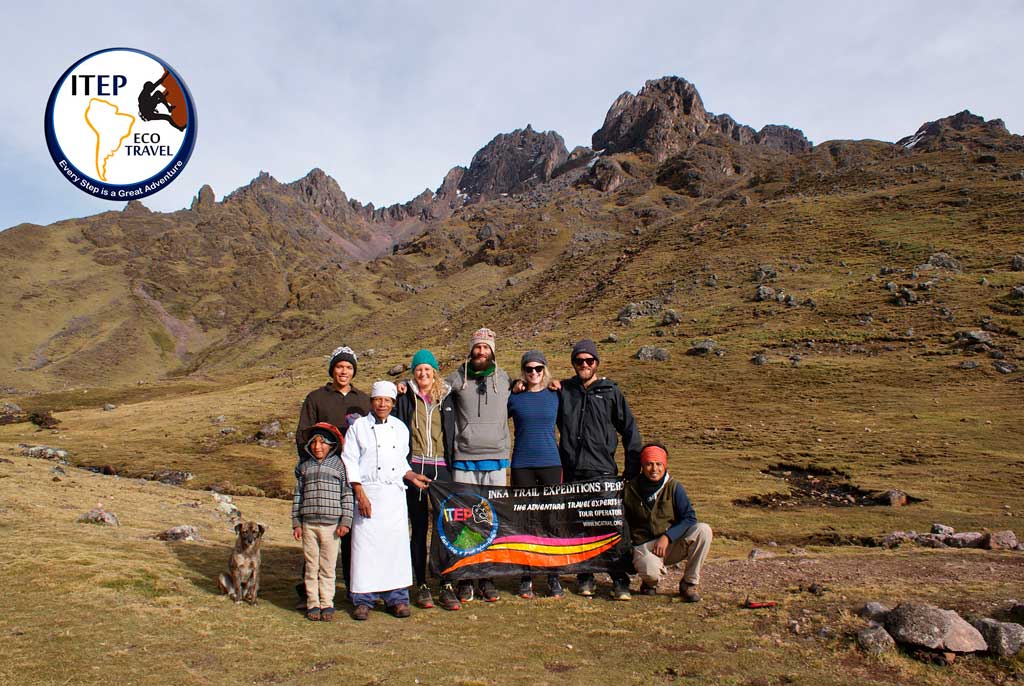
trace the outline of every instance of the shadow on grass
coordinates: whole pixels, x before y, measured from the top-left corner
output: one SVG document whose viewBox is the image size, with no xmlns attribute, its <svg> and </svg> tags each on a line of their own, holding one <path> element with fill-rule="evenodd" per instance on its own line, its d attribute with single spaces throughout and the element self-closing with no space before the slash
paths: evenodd
<svg viewBox="0 0 1024 686">
<path fill-rule="evenodd" d="M 300 582 L 303 561 L 301 549 L 264 543 L 261 547 L 261 572 L 258 599 L 289 611 L 297 611 L 296 606 L 299 599 L 295 589 L 296 584 Z M 213 595 L 222 595 L 217 579 L 222 572 L 226 573 L 232 548 L 208 543 L 168 543 L 168 550 L 190 569 L 189 581 L 198 588 Z M 345 601 L 339 568 L 338 578 L 340 587 L 336 595 L 336 601 Z"/>
</svg>

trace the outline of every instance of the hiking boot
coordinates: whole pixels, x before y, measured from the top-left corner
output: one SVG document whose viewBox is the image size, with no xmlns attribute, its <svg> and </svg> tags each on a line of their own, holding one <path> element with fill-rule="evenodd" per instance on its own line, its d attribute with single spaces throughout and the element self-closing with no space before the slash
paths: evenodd
<svg viewBox="0 0 1024 686">
<path fill-rule="evenodd" d="M 681 581 L 679 587 L 680 595 L 685 602 L 695 603 L 700 601 L 701 597 L 697 589 L 697 585 L 688 583 L 684 581 Z"/>
<path fill-rule="evenodd" d="M 497 588 L 491 579 L 482 579 L 479 583 L 479 587 L 480 593 L 483 599 L 488 602 L 497 602 L 500 598 Z"/>
<path fill-rule="evenodd" d="M 370 606 L 361 604 L 355 607 L 352 613 L 352 617 L 354 620 L 363 621 L 369 619 L 370 610 Z"/>
<path fill-rule="evenodd" d="M 410 605 L 403 603 L 399 603 L 388 608 L 388 610 L 395 618 L 408 618 L 411 614 Z"/>
<path fill-rule="evenodd" d="M 464 603 L 471 602 L 474 598 L 474 588 L 472 582 L 467 580 L 458 581 L 458 590 L 457 594 L 458 600 Z"/>
<path fill-rule="evenodd" d="M 431 592 L 427 584 L 423 583 L 418 588 L 416 602 L 417 606 L 423 609 L 431 609 L 435 606 L 432 597 Z"/>
<path fill-rule="evenodd" d="M 639 590 L 639 594 L 645 596 L 653 596 L 657 595 L 657 585 L 649 585 L 645 582 L 643 582 Z"/>
<path fill-rule="evenodd" d="M 321 621 L 321 611 L 319 607 L 313 607 L 306 610 L 305 616 L 307 620 L 314 621 Z"/>
<path fill-rule="evenodd" d="M 560 599 L 565 597 L 565 592 L 557 575 L 550 575 L 548 578 L 548 596 L 552 598 Z"/>
<path fill-rule="evenodd" d="M 444 584 L 440 592 L 439 601 L 442 608 L 449 611 L 456 611 L 461 609 L 461 604 L 451 584 Z"/>
<path fill-rule="evenodd" d="M 527 599 L 535 599 L 535 594 L 533 588 L 533 584 L 532 579 L 528 577 L 525 577 L 521 579 L 517 593 L 520 598 Z"/>
<path fill-rule="evenodd" d="M 631 597 L 629 582 L 628 580 L 617 579 L 613 581 L 613 588 L 611 594 L 612 600 L 621 601 L 629 601 Z"/>
<path fill-rule="evenodd" d="M 578 594 L 585 597 L 590 597 L 594 596 L 596 584 L 594 576 L 591 574 L 582 574 L 577 576 L 578 588 Z"/>
</svg>

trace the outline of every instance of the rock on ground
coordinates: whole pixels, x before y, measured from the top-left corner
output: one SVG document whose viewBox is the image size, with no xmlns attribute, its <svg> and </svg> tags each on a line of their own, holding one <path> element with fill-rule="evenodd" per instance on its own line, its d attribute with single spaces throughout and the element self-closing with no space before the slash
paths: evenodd
<svg viewBox="0 0 1024 686">
<path fill-rule="evenodd" d="M 985 533 L 981 541 L 981 547 L 992 550 L 1012 550 L 1016 548 L 1018 544 L 1018 539 L 1014 532 L 1010 530 Z"/>
<path fill-rule="evenodd" d="M 1000 656 L 1014 656 L 1024 647 L 1024 626 L 1016 623 L 1000 622 L 991 618 L 974 619 L 971 623 L 980 633 L 988 644 L 989 651 Z"/>
<path fill-rule="evenodd" d="M 75 522 L 103 525 L 108 526 L 119 526 L 119 520 L 115 513 L 105 511 L 102 507 L 97 507 L 79 516 Z"/>
<path fill-rule="evenodd" d="M 667 361 L 669 358 L 669 352 L 663 348 L 652 346 L 643 346 L 634 355 L 635 359 L 651 361 Z"/>
<path fill-rule="evenodd" d="M 159 540 L 170 541 L 198 541 L 202 540 L 197 527 L 190 525 L 180 525 L 168 529 L 156 535 Z"/>
<path fill-rule="evenodd" d="M 891 608 L 879 602 L 872 601 L 866 603 L 858 612 L 858 616 L 877 622 L 883 622 Z"/>
<path fill-rule="evenodd" d="M 882 626 L 875 624 L 860 631 L 857 635 L 857 641 L 862 650 L 870 654 L 879 655 L 895 649 L 896 644 L 894 640 L 886 630 Z"/>
<path fill-rule="evenodd" d="M 887 614 L 885 627 L 892 637 L 901 643 L 927 648 L 933 650 L 946 650 L 956 652 L 970 652 L 987 650 L 988 646 L 980 632 L 969 624 L 954 611 L 941 609 L 927 604 L 902 603 Z"/>
</svg>

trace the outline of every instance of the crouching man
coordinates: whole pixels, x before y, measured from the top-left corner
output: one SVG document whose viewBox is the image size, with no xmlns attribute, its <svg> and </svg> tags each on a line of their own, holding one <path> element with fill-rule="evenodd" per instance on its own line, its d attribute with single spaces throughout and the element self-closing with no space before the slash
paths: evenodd
<svg viewBox="0 0 1024 686">
<path fill-rule="evenodd" d="M 624 510 L 631 534 L 633 564 L 642 579 L 641 595 L 655 595 L 659 581 L 666 573 L 666 566 L 686 560 L 685 572 L 679 586 L 680 595 L 687 602 L 697 602 L 701 599 L 698 590 L 701 568 L 707 555 L 712 538 L 712 530 L 706 523 L 699 523 L 684 487 L 667 473 L 667 449 L 661 443 L 648 443 L 640 452 L 641 473 L 627 482 L 624 488 Z"/>
</svg>

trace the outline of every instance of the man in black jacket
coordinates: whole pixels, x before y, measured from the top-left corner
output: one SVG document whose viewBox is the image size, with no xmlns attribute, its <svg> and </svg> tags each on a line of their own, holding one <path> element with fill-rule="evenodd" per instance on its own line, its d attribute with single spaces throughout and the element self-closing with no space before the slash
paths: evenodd
<svg viewBox="0 0 1024 686">
<path fill-rule="evenodd" d="M 642 442 L 634 417 L 621 391 L 615 382 L 597 375 L 600 362 L 595 342 L 583 338 L 572 349 L 571 359 L 576 375 L 562 382 L 557 424 L 560 436 L 559 447 L 565 482 L 577 481 L 619 474 L 614 455 L 621 435 L 625 453 L 624 478 L 629 479 L 639 474 L 639 458 Z M 613 597 L 618 600 L 630 600 L 628 568 L 628 561 L 622 560 L 609 573 L 613 581 Z M 593 574 L 579 574 L 578 579 L 578 592 L 585 597 L 594 595 L 595 582 Z"/>
</svg>

